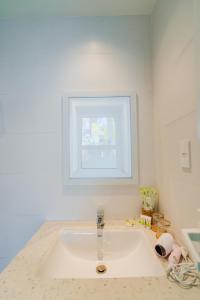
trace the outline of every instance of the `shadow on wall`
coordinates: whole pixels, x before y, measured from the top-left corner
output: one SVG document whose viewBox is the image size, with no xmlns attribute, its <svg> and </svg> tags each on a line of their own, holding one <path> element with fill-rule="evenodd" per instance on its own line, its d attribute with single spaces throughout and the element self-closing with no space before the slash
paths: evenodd
<svg viewBox="0 0 200 300">
<path fill-rule="evenodd" d="M 3 105 L 0 99 L 0 138 L 5 132 L 5 123 L 3 111 Z"/>
<path fill-rule="evenodd" d="M 160 18 L 161 15 L 162 17 L 162 27 L 160 27 L 157 29 L 159 33 L 159 39 L 156 39 L 160 41 L 159 45 L 155 44 L 155 40 L 153 41 L 154 51 L 157 49 L 161 49 L 162 47 L 162 41 L 165 40 L 168 35 L 168 29 L 169 27 L 170 29 L 172 20 L 174 19 L 174 23 L 177 24 L 176 19 L 179 12 L 179 8 L 180 4 L 179 3 L 183 0 L 176 1 L 172 0 L 164 1 L 166 0 L 157 1 L 157 2 L 156 6 L 154 10 L 155 13 L 153 13 L 152 17 L 154 20 L 155 23 L 156 19 L 156 18 Z M 159 6 L 161 10 L 163 10 L 163 6 L 165 6 L 165 14 L 159 13 Z M 156 34 L 156 28 L 154 28 L 154 34 Z M 163 2 L 162 4 L 160 3 Z M 171 5 L 170 3 L 171 1 Z M 170 15 L 170 19 L 169 17 Z"/>
<path fill-rule="evenodd" d="M 0 241 L 0 273 L 16 254 L 22 249 L 33 234 L 37 231 L 44 221 L 44 217 L 40 215 L 28 214 L 2 214 L 1 212 L 0 217 L 1 238 Z"/>
</svg>

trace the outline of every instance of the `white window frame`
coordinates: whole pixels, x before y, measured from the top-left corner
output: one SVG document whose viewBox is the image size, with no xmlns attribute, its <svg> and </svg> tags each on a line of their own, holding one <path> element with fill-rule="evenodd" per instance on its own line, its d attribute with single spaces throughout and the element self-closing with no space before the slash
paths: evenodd
<svg viewBox="0 0 200 300">
<path fill-rule="evenodd" d="M 63 169 L 64 185 L 130 185 L 130 184 L 134 185 L 138 184 L 139 177 L 138 174 L 138 134 L 137 101 L 137 97 L 136 93 L 128 91 L 116 92 L 117 91 L 101 92 L 91 91 L 87 92 L 86 91 L 80 92 L 74 92 L 70 91 L 64 93 L 62 98 L 63 124 L 63 158 L 64 162 L 63 165 Z M 130 109 L 131 133 L 131 170 L 133 177 L 125 178 L 71 178 L 70 175 L 70 127 L 70 120 L 69 116 L 70 108 L 69 106 L 71 98 L 79 98 L 83 97 L 87 98 L 92 97 L 129 97 L 130 101 Z"/>
</svg>

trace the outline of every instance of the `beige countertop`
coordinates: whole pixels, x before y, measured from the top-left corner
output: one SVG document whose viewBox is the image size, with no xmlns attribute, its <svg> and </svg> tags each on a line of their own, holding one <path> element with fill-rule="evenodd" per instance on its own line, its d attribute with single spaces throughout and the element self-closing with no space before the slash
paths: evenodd
<svg viewBox="0 0 200 300">
<path fill-rule="evenodd" d="M 187 290 L 178 287 L 175 283 L 169 282 L 165 276 L 161 277 L 128 278 L 108 279 L 50 279 L 39 277 L 37 273 L 42 260 L 54 244 L 59 231 L 63 228 L 70 227 L 85 227 L 92 226 L 92 223 L 84 223 L 56 221 L 52 221 L 44 224 L 40 229 L 20 252 L 0 275 L 0 300 L 69 300 L 90 299 L 94 300 L 98 299 L 119 300 L 194 300 L 200 300 L 200 288 L 194 288 Z M 121 222 L 109 222 L 107 226 L 120 228 L 125 225 Z"/>
</svg>

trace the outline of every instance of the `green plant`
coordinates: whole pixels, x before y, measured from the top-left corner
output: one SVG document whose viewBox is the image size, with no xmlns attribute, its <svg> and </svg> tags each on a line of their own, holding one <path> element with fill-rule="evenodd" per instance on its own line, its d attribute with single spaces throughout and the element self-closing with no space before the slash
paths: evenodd
<svg viewBox="0 0 200 300">
<path fill-rule="evenodd" d="M 155 207 L 156 202 L 158 198 L 158 191 L 153 187 L 140 187 L 139 191 L 142 198 L 142 205 L 145 210 L 151 210 L 153 211 Z"/>
</svg>

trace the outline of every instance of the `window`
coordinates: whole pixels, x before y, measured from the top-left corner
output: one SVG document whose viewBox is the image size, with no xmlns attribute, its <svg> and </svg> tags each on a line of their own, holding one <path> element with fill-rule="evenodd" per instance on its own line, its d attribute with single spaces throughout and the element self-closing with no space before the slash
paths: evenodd
<svg viewBox="0 0 200 300">
<path fill-rule="evenodd" d="M 77 96 L 75 95 L 64 98 L 64 145 L 65 163 L 64 168 L 65 182 L 82 184 L 86 183 L 95 184 L 130 183 L 137 182 L 137 153 L 136 102 L 136 97 L 128 95 L 107 96 L 97 94 L 90 96 L 86 95 Z"/>
</svg>

